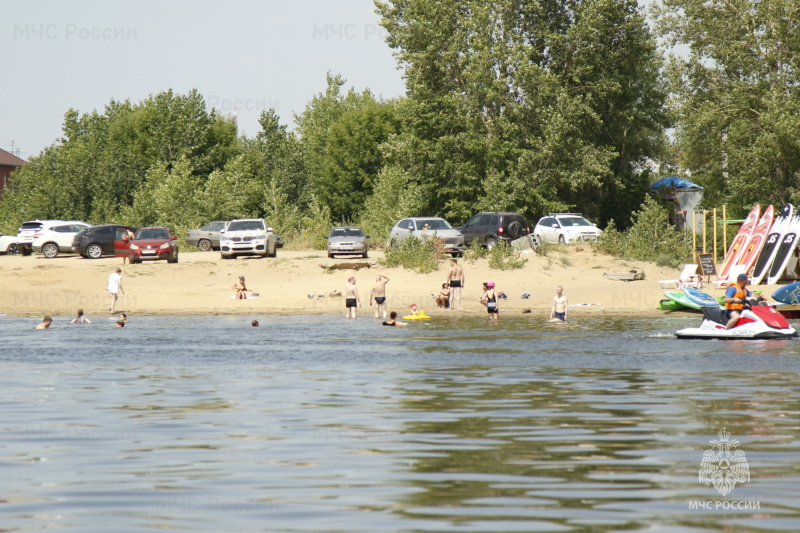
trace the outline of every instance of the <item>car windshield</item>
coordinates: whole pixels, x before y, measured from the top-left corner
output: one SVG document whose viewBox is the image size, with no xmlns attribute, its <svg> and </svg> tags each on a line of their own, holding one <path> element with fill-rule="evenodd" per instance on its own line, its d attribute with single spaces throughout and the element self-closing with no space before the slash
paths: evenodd
<svg viewBox="0 0 800 533">
<path fill-rule="evenodd" d="M 226 231 L 228 232 L 235 231 L 262 231 L 265 229 L 263 223 L 259 220 L 245 220 L 241 221 L 235 221 L 230 223 Z"/>
<path fill-rule="evenodd" d="M 428 229 L 433 230 L 449 230 L 453 228 L 443 219 L 421 219 L 416 221 L 416 225 L 418 230 Z"/>
<path fill-rule="evenodd" d="M 137 231 L 135 235 L 135 239 L 138 240 L 165 239 L 169 239 L 168 233 L 166 229 L 162 228 L 145 228 Z"/>
<path fill-rule="evenodd" d="M 363 237 L 364 235 L 363 231 L 359 228 L 334 228 L 331 233 L 330 237 Z"/>
<path fill-rule="evenodd" d="M 569 218 L 559 218 L 560 223 L 563 227 L 578 226 L 593 226 L 589 221 L 582 217 L 571 217 Z"/>
</svg>

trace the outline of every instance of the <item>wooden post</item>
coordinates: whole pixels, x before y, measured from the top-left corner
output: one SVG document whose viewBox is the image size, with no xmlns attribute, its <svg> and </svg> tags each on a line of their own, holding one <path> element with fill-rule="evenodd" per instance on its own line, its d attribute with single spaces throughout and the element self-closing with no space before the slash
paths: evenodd
<svg viewBox="0 0 800 533">
<path fill-rule="evenodd" d="M 728 249 L 727 244 L 727 225 L 723 223 L 723 250 L 722 248 L 723 258 L 725 253 L 726 254 Z M 726 210 L 726 206 L 727 205 L 723 204 L 722 209 L 722 214 L 723 222 L 727 220 Z"/>
<path fill-rule="evenodd" d="M 713 255 L 715 262 L 717 259 L 717 210 L 715 207 L 713 210 Z"/>
<path fill-rule="evenodd" d="M 693 257 L 695 264 L 697 261 L 696 233 L 695 229 L 696 227 L 696 211 L 692 209 L 692 243 Z"/>
<path fill-rule="evenodd" d="M 706 223 L 707 211 L 708 210 L 703 210 L 703 243 L 702 252 L 704 255 L 707 251 L 706 245 L 707 241 Z"/>
</svg>

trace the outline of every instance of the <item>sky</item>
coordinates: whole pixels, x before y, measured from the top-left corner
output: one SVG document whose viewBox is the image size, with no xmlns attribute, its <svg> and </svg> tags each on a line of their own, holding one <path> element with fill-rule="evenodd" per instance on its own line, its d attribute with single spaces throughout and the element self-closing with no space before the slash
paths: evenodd
<svg viewBox="0 0 800 533">
<path fill-rule="evenodd" d="M 259 131 L 258 118 L 267 108 L 274 108 L 284 124 L 294 127 L 293 113 L 301 113 L 313 96 L 325 90 L 327 71 L 339 74 L 347 80 L 345 88 L 370 89 L 377 97 L 392 98 L 405 94 L 404 83 L 391 49 L 385 44 L 385 30 L 379 26 L 373 0 L 229 0 L 225 2 L 205 0 L 139 0 L 135 2 L 84 1 L 22 1 L 0 0 L 0 48 L 2 60 L 0 79 L 0 148 L 11 152 L 12 145 L 26 161 L 60 139 L 64 114 L 72 108 L 83 114 L 103 110 L 108 101 L 129 99 L 134 103 L 170 89 L 183 95 L 195 87 L 205 98 L 208 106 L 231 116 L 236 108 L 240 133 L 252 138 Z"/>
</svg>

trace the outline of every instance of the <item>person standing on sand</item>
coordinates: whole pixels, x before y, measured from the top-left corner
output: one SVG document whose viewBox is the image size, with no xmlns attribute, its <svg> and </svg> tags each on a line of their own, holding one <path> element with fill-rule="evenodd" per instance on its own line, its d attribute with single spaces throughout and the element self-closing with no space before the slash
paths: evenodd
<svg viewBox="0 0 800 533">
<path fill-rule="evenodd" d="M 566 296 L 563 295 L 563 288 L 559 285 L 556 289 L 556 295 L 553 300 L 553 305 L 550 316 L 550 320 L 557 319 L 567 323 L 567 307 L 568 305 Z"/>
<path fill-rule="evenodd" d="M 356 318 L 356 308 L 360 302 L 360 298 L 356 286 L 356 281 L 355 277 L 350 277 L 345 287 L 346 318 Z"/>
<path fill-rule="evenodd" d="M 107 291 L 111 296 L 111 301 L 109 309 L 110 314 L 114 314 L 114 310 L 117 302 L 119 293 L 125 294 L 121 284 L 121 270 L 118 266 L 114 272 L 110 274 L 107 287 Z"/>
<path fill-rule="evenodd" d="M 448 277 L 449 279 L 449 285 L 451 289 L 450 306 L 451 310 L 457 307 L 460 311 L 461 307 L 461 290 L 465 285 L 465 278 L 463 268 L 458 264 L 456 259 L 452 258 L 450 262 L 451 266 Z"/>
<path fill-rule="evenodd" d="M 370 306 L 372 306 L 373 298 L 376 304 L 375 318 L 379 318 L 379 312 L 382 310 L 384 320 L 387 316 L 386 305 L 386 285 L 389 281 L 389 278 L 383 275 L 378 275 L 376 279 L 376 283 L 371 292 L 370 297 Z"/>
</svg>

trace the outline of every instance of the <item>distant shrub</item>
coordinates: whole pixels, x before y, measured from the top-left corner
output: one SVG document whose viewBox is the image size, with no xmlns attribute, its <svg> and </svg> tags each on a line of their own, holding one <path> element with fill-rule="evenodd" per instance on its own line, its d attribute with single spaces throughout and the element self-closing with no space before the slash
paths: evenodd
<svg viewBox="0 0 800 533">
<path fill-rule="evenodd" d="M 520 254 L 515 253 L 507 241 L 499 241 L 492 249 L 489 253 L 489 267 L 493 269 L 506 270 L 510 270 L 522 268 L 527 261 L 527 258 L 523 258 Z"/>
<path fill-rule="evenodd" d="M 422 239 L 410 238 L 406 238 L 399 247 L 390 247 L 385 251 L 383 263 L 389 267 L 401 267 L 413 270 L 419 273 L 429 273 L 437 269 L 440 261 L 446 255 L 443 250 L 443 241 L 437 238 L 423 237 Z"/>
<path fill-rule="evenodd" d="M 481 245 L 478 239 L 474 239 L 470 245 L 471 246 L 466 247 L 464 255 L 465 259 L 473 263 L 477 260 L 480 259 L 486 258 L 490 253 L 488 249 Z"/>
<path fill-rule="evenodd" d="M 595 244 L 597 249 L 608 254 L 632 260 L 655 262 L 662 266 L 675 266 L 689 260 L 692 254 L 691 244 L 692 240 L 691 232 L 687 230 L 679 230 L 668 224 L 667 208 L 648 196 L 642 205 L 640 210 L 633 215 L 634 224 L 626 233 L 616 229 L 613 220 Z"/>
</svg>

